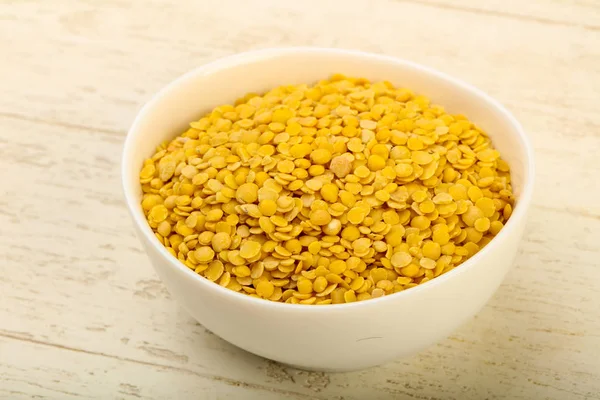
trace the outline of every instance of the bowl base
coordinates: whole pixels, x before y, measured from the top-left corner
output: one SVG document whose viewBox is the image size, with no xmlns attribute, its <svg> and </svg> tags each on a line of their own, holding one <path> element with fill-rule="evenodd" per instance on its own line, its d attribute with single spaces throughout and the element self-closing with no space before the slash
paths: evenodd
<svg viewBox="0 0 600 400">
<path fill-rule="evenodd" d="M 354 367 L 348 368 L 324 368 L 308 367 L 299 365 L 284 363 L 280 362 L 281 365 L 291 368 L 303 371 L 323 373 L 343 373 L 360 371 L 375 367 L 377 366 Z"/>
</svg>

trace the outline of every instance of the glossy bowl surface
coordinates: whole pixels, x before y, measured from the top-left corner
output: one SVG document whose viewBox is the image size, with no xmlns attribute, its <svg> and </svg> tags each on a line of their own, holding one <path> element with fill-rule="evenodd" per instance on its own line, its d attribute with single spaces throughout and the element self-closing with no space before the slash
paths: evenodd
<svg viewBox="0 0 600 400">
<path fill-rule="evenodd" d="M 201 324 L 230 343 L 255 354 L 301 368 L 330 371 L 356 370 L 376 365 L 417 352 L 444 338 L 479 311 L 495 292 L 512 264 L 521 239 L 532 194 L 534 170 L 532 148 L 520 124 L 503 106 L 480 90 L 439 72 L 401 59 L 355 51 L 314 48 L 284 48 L 254 51 L 231 56 L 200 67 L 174 81 L 153 97 L 139 113 L 127 135 L 122 160 L 122 180 L 127 204 L 134 221 L 136 230 L 156 271 L 173 297 Z M 517 197 L 517 203 L 512 216 L 502 231 L 483 250 L 454 270 L 422 285 L 396 294 L 358 303 L 321 306 L 295 305 L 271 302 L 233 292 L 209 281 L 190 270 L 167 252 L 146 223 L 140 204 L 142 194 L 138 178 L 144 159 L 152 155 L 156 145 L 179 134 L 194 120 L 217 105 L 229 103 L 249 92 L 260 92 L 282 84 L 313 83 L 337 72 L 377 80 L 386 80 L 425 95 L 451 112 L 464 114 L 487 132 L 512 169 L 513 188 Z"/>
</svg>

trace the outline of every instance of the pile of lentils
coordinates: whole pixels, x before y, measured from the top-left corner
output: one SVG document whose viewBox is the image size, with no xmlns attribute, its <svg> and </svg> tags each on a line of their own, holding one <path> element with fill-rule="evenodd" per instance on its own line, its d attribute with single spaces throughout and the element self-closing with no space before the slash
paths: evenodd
<svg viewBox="0 0 600 400">
<path fill-rule="evenodd" d="M 329 304 L 348 303 L 389 295 L 429 281 L 455 268 L 488 244 L 510 217 L 514 201 L 508 164 L 502 160 L 486 134 L 464 116 L 447 114 L 442 106 L 434 105 L 425 97 L 386 82 L 375 82 L 337 74 L 312 86 L 304 84 L 278 87 L 262 95 L 249 94 L 232 104 L 216 107 L 176 138 L 159 146 L 155 154 L 145 161 L 139 177 L 144 192 L 142 206 L 150 226 L 168 251 L 194 272 L 219 285 L 254 297 L 295 304 Z"/>
</svg>

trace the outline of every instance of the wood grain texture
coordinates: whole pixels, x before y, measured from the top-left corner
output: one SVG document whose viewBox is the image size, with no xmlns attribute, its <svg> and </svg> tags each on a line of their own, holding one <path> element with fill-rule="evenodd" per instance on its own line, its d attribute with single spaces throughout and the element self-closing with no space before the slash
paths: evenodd
<svg viewBox="0 0 600 400">
<path fill-rule="evenodd" d="M 600 201 L 600 163 L 600 119 L 597 109 L 600 91 L 600 3 L 593 0 L 470 0 L 304 0 L 136 1 L 126 0 L 40 1 L 0 1 L 0 202 L 0 399 L 142 398 L 255 399 L 600 399 Z M 295 370 L 245 353 L 206 331 L 175 304 L 151 268 L 134 233 L 120 193 L 119 162 L 124 134 L 140 106 L 158 89 L 181 74 L 208 61 L 243 50 L 288 45 L 312 45 L 359 49 L 403 57 L 431 66 L 475 84 L 506 104 L 519 118 L 534 141 L 538 164 L 537 187 L 528 227 L 515 267 L 485 310 L 449 338 L 411 358 L 361 372 L 334 375 Z"/>
</svg>

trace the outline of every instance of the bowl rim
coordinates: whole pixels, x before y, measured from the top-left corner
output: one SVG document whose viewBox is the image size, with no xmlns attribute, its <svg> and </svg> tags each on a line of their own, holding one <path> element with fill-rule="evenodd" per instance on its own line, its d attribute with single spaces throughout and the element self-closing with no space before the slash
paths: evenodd
<svg viewBox="0 0 600 400">
<path fill-rule="evenodd" d="M 200 66 L 176 78 L 152 96 L 138 112 L 126 136 L 123 148 L 121 162 L 121 181 L 128 210 L 144 239 L 154 247 L 166 263 L 194 281 L 200 290 L 214 291 L 215 295 L 231 297 L 231 301 L 245 302 L 257 307 L 272 307 L 276 310 L 296 310 L 309 313 L 319 313 L 343 309 L 351 310 L 360 307 L 376 307 L 402 298 L 416 295 L 421 292 L 435 290 L 436 286 L 445 284 L 471 269 L 476 268 L 482 258 L 509 237 L 517 227 L 518 222 L 525 219 L 533 196 L 535 169 L 533 148 L 520 123 L 502 104 L 483 91 L 461 80 L 427 66 L 396 57 L 363 51 L 321 47 L 275 47 L 243 52 L 223 57 Z M 511 217 L 500 232 L 490 242 L 487 246 L 456 268 L 436 278 L 407 290 L 365 301 L 337 304 L 328 304 L 321 307 L 270 301 L 265 299 L 255 298 L 220 286 L 191 270 L 169 252 L 158 240 L 138 209 L 141 205 L 133 192 L 134 185 L 140 182 L 128 178 L 134 151 L 134 138 L 140 135 L 140 126 L 151 110 L 162 98 L 199 76 L 208 75 L 217 71 L 255 62 L 287 55 L 292 53 L 351 56 L 375 62 L 383 62 L 405 68 L 417 70 L 446 81 L 461 90 L 474 95 L 495 108 L 509 123 L 525 154 L 523 182 L 523 189 L 513 210 Z"/>
</svg>

